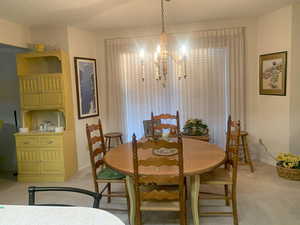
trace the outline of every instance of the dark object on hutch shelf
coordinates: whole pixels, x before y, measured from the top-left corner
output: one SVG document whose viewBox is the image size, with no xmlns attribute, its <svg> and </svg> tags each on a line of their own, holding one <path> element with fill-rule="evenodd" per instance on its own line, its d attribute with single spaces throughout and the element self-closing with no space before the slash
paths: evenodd
<svg viewBox="0 0 300 225">
<path fill-rule="evenodd" d="M 18 125 L 17 116 L 17 112 L 18 111 L 14 110 L 14 116 L 15 124 L 16 132 L 18 132 Z M 23 126 L 24 126 L 24 125 L 23 124 Z"/>
</svg>

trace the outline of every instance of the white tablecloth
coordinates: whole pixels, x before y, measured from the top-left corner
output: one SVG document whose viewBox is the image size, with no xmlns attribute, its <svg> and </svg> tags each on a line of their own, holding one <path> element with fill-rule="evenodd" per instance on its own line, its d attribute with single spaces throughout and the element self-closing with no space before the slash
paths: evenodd
<svg viewBox="0 0 300 225">
<path fill-rule="evenodd" d="M 5 205 L 0 205 L 0 225 L 124 225 L 124 223 L 118 218 L 110 213 L 103 210 L 91 208 L 77 207 L 58 207 L 36 206 L 27 206 Z"/>
</svg>

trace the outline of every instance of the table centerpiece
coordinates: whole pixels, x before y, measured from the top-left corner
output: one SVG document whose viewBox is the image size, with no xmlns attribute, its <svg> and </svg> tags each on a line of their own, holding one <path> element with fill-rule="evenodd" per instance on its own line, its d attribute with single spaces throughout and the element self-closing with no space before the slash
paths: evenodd
<svg viewBox="0 0 300 225">
<path fill-rule="evenodd" d="M 197 119 L 197 118 L 195 119 L 190 119 L 186 121 L 184 126 L 183 129 L 183 133 L 184 135 L 193 136 L 204 136 L 208 135 L 209 129 L 208 131 L 208 127 L 201 119 Z"/>
</svg>

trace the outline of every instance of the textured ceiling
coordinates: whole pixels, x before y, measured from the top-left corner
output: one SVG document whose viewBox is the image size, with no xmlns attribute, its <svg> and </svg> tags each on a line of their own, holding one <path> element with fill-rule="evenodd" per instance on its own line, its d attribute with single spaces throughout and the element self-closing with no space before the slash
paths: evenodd
<svg viewBox="0 0 300 225">
<path fill-rule="evenodd" d="M 129 28 L 133 28 L 145 26 L 152 26 L 160 24 L 160 0 L 0 0 L 0 18 L 31 26 L 40 25 L 72 25 L 91 30 Z M 223 19 L 232 19 L 257 16 L 284 6 L 296 0 L 171 0 L 171 2 L 166 2 L 167 20 L 167 24 L 177 24 L 192 23 L 210 20 Z"/>
</svg>

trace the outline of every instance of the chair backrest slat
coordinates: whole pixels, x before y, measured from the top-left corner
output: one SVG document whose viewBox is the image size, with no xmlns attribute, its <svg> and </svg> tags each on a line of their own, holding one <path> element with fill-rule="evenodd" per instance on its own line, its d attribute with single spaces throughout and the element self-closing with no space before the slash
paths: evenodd
<svg viewBox="0 0 300 225">
<path fill-rule="evenodd" d="M 93 145 L 100 142 L 104 142 L 104 138 L 103 138 L 100 136 L 94 136 L 92 137 L 91 137 L 90 141 Z"/>
<path fill-rule="evenodd" d="M 158 130 L 169 129 L 177 129 L 177 126 L 172 124 L 162 124 L 155 126 L 154 124 L 153 128 L 154 130 Z"/>
<path fill-rule="evenodd" d="M 101 159 L 102 160 L 97 160 L 95 164 L 95 168 L 96 170 L 101 167 L 104 163 L 105 162 Z"/>
<path fill-rule="evenodd" d="M 153 116 L 154 121 L 155 120 L 168 119 L 176 119 L 177 118 L 176 115 L 166 114 L 161 114 L 159 115 Z"/>
<path fill-rule="evenodd" d="M 140 176 L 139 180 L 140 184 L 144 184 L 146 185 L 150 184 L 163 185 L 172 185 L 179 184 L 179 176 L 152 176 L 148 175 L 150 176 Z"/>
<path fill-rule="evenodd" d="M 160 158 L 156 157 L 152 157 L 144 160 L 138 160 L 138 165 L 141 166 L 147 167 L 150 166 L 162 167 L 163 166 L 178 166 L 179 164 L 178 160 L 176 159 L 162 158 L 161 156 Z"/>
<path fill-rule="evenodd" d="M 151 113 L 152 129 L 152 137 L 158 137 L 157 132 L 158 130 L 160 135 L 161 135 L 163 130 L 165 129 L 169 129 L 169 136 L 171 136 L 178 137 L 180 134 L 180 126 L 179 117 L 179 113 L 177 110 L 176 115 L 166 114 L 154 115 L 153 112 Z M 162 120 L 176 120 L 176 124 L 164 123 L 163 124 Z M 156 121 L 160 121 L 160 124 L 157 124 Z"/>
<path fill-rule="evenodd" d="M 178 143 L 174 142 L 169 142 L 165 140 L 161 140 L 157 141 L 153 140 L 148 140 L 145 142 L 137 142 L 137 148 L 140 149 L 154 149 L 167 148 L 169 149 L 174 148 L 178 148 Z"/>
<path fill-rule="evenodd" d="M 89 132 L 93 132 L 94 131 L 99 130 L 99 125 L 97 124 L 93 124 L 88 126 Z"/>
<path fill-rule="evenodd" d="M 179 191 L 170 191 L 160 190 L 154 189 L 154 190 L 147 192 L 143 192 L 140 194 L 142 202 L 143 201 L 151 201 L 156 200 L 158 201 L 163 199 L 164 200 L 174 201 L 175 200 L 179 200 Z"/>
<path fill-rule="evenodd" d="M 96 148 L 93 152 L 93 157 L 96 157 L 100 155 L 105 153 L 105 149 L 100 148 Z"/>
</svg>

